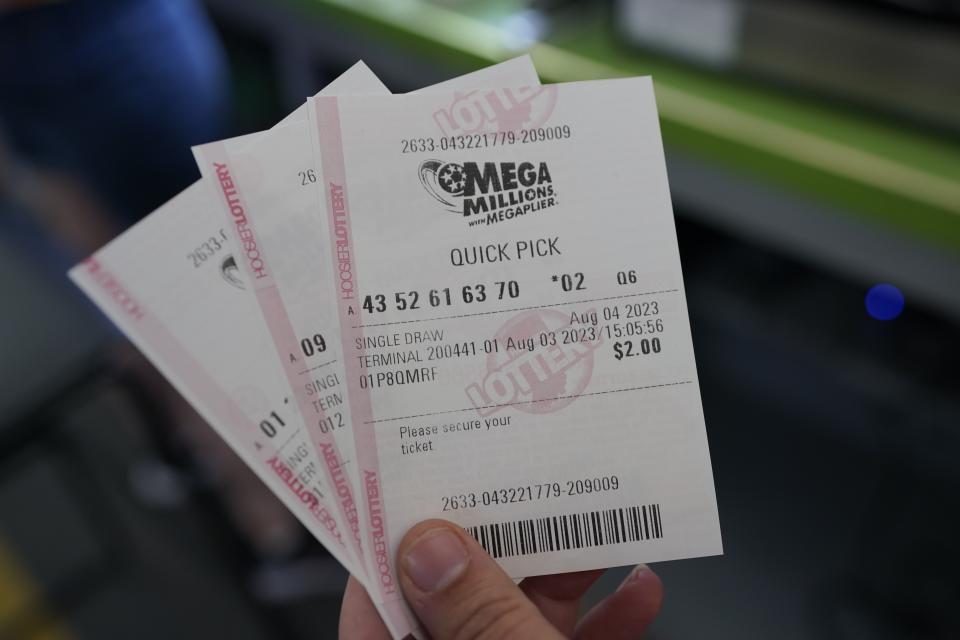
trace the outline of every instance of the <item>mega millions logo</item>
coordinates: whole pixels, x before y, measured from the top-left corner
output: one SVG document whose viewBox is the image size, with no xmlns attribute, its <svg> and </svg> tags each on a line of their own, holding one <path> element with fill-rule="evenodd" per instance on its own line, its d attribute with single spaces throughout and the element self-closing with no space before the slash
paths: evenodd
<svg viewBox="0 0 960 640">
<path fill-rule="evenodd" d="M 528 215 L 540 213 L 557 205 L 556 191 L 546 162 L 469 162 L 457 163 L 431 159 L 423 161 L 419 168 L 420 181 L 428 193 L 449 211 L 460 215 L 465 218 L 469 226 L 486 226 Z"/>
</svg>

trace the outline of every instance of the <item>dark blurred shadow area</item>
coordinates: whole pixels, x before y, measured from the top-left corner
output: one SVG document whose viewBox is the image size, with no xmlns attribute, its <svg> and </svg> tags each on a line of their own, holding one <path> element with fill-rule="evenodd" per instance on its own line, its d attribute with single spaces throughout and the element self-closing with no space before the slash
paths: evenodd
<svg viewBox="0 0 960 640">
<path fill-rule="evenodd" d="M 545 83 L 652 73 L 657 91 L 724 537 L 725 556 L 659 564 L 668 595 L 649 638 L 943 639 L 960 637 L 960 551 L 954 541 L 960 506 L 960 128 L 960 2 L 953 0 L 608 0 L 603 2 L 424 0 L 84 0 L 53 2 L 0 0 L 0 294 L 0 638 L 334 638 L 344 573 L 105 319 L 65 280 L 65 269 L 199 178 L 189 146 L 269 127 L 360 58 L 395 92 L 408 91 L 529 51 Z M 623 572 L 614 570 L 590 594 L 594 600 L 616 587 Z"/>
</svg>

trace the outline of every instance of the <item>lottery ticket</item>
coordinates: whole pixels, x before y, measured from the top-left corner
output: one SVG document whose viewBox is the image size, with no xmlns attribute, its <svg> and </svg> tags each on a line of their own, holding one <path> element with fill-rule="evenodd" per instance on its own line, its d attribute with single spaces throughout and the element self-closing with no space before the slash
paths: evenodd
<svg viewBox="0 0 960 640">
<path fill-rule="evenodd" d="M 374 97 L 320 97 L 310 100 L 310 115 L 321 171 L 317 182 L 326 206 L 330 249 L 327 270 L 310 275 L 329 279 L 334 289 L 360 482 L 359 511 L 371 596 L 390 615 L 395 634 L 417 630 L 413 616 L 405 616 L 394 568 L 396 545 L 409 526 L 428 517 L 443 517 L 461 524 L 515 577 L 722 553 L 719 521 L 653 87 L 649 77 L 478 92 Z"/>
<path fill-rule="evenodd" d="M 247 293 L 230 242 L 207 189 L 200 183 L 193 185 L 72 270 L 69 276 L 111 319 L 336 559 L 365 581 L 362 569 L 344 542 L 344 533 L 328 501 L 328 491 L 314 452 L 293 439 L 302 426 L 289 404 L 290 394 L 268 338 L 258 322 L 256 305 Z"/>
</svg>

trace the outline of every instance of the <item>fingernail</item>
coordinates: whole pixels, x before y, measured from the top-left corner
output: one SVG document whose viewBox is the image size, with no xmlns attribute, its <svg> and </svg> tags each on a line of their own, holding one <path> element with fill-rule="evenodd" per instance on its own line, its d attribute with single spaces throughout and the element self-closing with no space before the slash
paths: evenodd
<svg viewBox="0 0 960 640">
<path fill-rule="evenodd" d="M 649 569 L 645 564 L 640 564 L 635 567 L 622 582 L 616 591 L 618 591 L 639 580 Z"/>
<path fill-rule="evenodd" d="M 439 591 L 454 581 L 465 569 L 469 559 L 468 551 L 457 535 L 447 528 L 439 527 L 422 534 L 405 553 L 402 563 L 407 575 L 419 590 L 428 593 Z"/>
</svg>

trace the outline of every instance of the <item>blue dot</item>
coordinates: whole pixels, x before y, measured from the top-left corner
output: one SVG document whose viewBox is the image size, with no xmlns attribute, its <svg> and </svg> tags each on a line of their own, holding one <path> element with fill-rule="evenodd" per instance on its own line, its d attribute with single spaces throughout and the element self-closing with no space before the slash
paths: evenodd
<svg viewBox="0 0 960 640">
<path fill-rule="evenodd" d="M 870 289 L 865 298 L 865 304 L 867 312 L 874 319 L 885 321 L 897 318 L 902 312 L 905 304 L 903 295 L 898 288 L 890 284 L 877 284 Z"/>
</svg>

